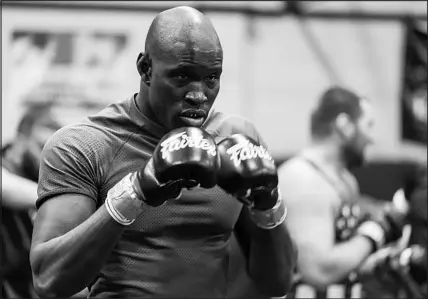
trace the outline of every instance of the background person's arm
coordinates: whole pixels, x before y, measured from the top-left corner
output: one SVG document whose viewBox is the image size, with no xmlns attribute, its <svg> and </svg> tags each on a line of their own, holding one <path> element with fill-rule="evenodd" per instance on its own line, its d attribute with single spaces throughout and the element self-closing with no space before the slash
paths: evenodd
<svg viewBox="0 0 428 299">
<path fill-rule="evenodd" d="M 357 236 L 346 242 L 335 244 L 335 225 L 334 204 L 337 199 L 334 191 L 323 185 L 323 181 L 314 176 L 303 173 L 306 169 L 295 164 L 295 170 L 282 168 L 280 172 L 280 186 L 287 204 L 288 212 L 286 223 L 293 239 L 296 243 L 298 250 L 298 270 L 306 282 L 318 288 L 323 288 L 344 279 L 364 261 L 374 248 L 369 238 Z"/>
<path fill-rule="evenodd" d="M 10 172 L 2 166 L 2 205 L 11 209 L 18 210 L 23 210 L 35 209 L 35 203 L 37 199 L 37 183 L 16 175 Z"/>
</svg>

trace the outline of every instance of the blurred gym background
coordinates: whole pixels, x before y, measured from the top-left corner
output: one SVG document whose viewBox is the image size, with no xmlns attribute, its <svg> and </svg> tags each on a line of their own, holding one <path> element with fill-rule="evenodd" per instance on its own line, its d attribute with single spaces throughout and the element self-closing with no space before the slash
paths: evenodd
<svg viewBox="0 0 428 299">
<path fill-rule="evenodd" d="M 52 104 L 63 125 L 77 121 L 113 102 L 121 101 L 138 90 L 139 78 L 135 65 L 138 52 L 143 51 L 146 33 L 153 18 L 160 11 L 177 5 L 190 5 L 206 13 L 211 19 L 219 34 L 224 50 L 224 67 L 221 90 L 215 105 L 221 110 L 242 115 L 255 123 L 277 161 L 281 163 L 309 142 L 309 112 L 324 89 L 333 84 L 344 85 L 371 99 L 376 109 L 375 143 L 369 154 L 369 166 L 355 171 L 363 192 L 382 198 L 391 198 L 402 178 L 416 163 L 427 163 L 427 1 L 241 1 L 98 1 L 2 1 L 2 144 L 12 141 L 22 114 L 35 105 Z"/>
</svg>

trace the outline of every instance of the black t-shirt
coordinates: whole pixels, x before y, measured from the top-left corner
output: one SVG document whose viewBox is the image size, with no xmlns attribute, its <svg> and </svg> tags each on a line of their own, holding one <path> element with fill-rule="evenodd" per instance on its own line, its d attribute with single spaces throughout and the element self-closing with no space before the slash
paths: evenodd
<svg viewBox="0 0 428 299">
<path fill-rule="evenodd" d="M 131 225 L 127 227 L 90 288 L 90 297 L 138 297 L 223 298 L 232 291 L 234 297 L 246 292 L 249 287 L 236 288 L 235 281 L 238 273 L 246 272 L 244 263 L 231 261 L 232 251 L 241 256 L 238 246 L 230 245 L 234 227 L 242 208 L 242 204 L 218 187 L 210 189 L 197 188 L 190 191 L 184 190 L 180 200 L 170 201 L 160 207 L 147 207 Z M 137 109 L 134 96 L 124 101 L 111 105 L 83 123 L 66 127 L 56 132 L 44 148 L 41 164 L 38 207 L 54 196 L 67 193 L 77 193 L 91 197 L 99 208 L 103 203 L 108 191 L 127 174 L 138 170 L 151 155 L 160 138 L 166 133 L 163 128 L 152 122 Z M 259 141 L 258 133 L 250 122 L 240 117 L 230 116 L 212 110 L 203 127 L 215 137 L 228 136 L 235 133 L 243 133 Z M 254 287 L 245 273 L 245 284 Z M 234 291 L 227 290 L 232 284 Z"/>
</svg>

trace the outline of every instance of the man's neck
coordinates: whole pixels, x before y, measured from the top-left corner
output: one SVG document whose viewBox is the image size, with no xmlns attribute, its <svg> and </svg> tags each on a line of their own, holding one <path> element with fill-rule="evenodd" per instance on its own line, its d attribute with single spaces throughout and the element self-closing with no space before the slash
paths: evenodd
<svg viewBox="0 0 428 299">
<path fill-rule="evenodd" d="M 311 145 L 308 149 L 304 150 L 305 155 L 307 155 L 323 165 L 340 173 L 347 168 L 343 160 L 341 150 L 339 145 L 335 142 L 331 140 L 314 140 Z"/>
<path fill-rule="evenodd" d="M 134 100 L 138 110 L 143 114 L 147 116 L 147 108 L 145 104 L 144 98 L 147 98 L 147 91 L 143 89 L 140 89 L 140 90 L 137 95 L 136 95 Z"/>
<path fill-rule="evenodd" d="M 147 88 L 140 88 L 140 92 L 136 95 L 135 100 L 136 105 L 138 110 L 146 117 L 151 121 L 157 124 L 161 124 L 160 123 L 153 112 L 153 111 L 150 106 L 148 99 L 149 96 Z"/>
</svg>

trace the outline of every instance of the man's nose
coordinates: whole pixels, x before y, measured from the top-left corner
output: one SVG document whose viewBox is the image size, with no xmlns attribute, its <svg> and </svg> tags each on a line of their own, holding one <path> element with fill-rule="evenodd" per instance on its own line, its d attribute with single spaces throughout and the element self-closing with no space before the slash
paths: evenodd
<svg viewBox="0 0 428 299">
<path fill-rule="evenodd" d="M 199 92 L 191 92 L 187 93 L 185 97 L 185 101 L 191 105 L 200 105 L 206 102 L 207 100 L 207 98 L 203 92 L 197 91 Z"/>
</svg>

